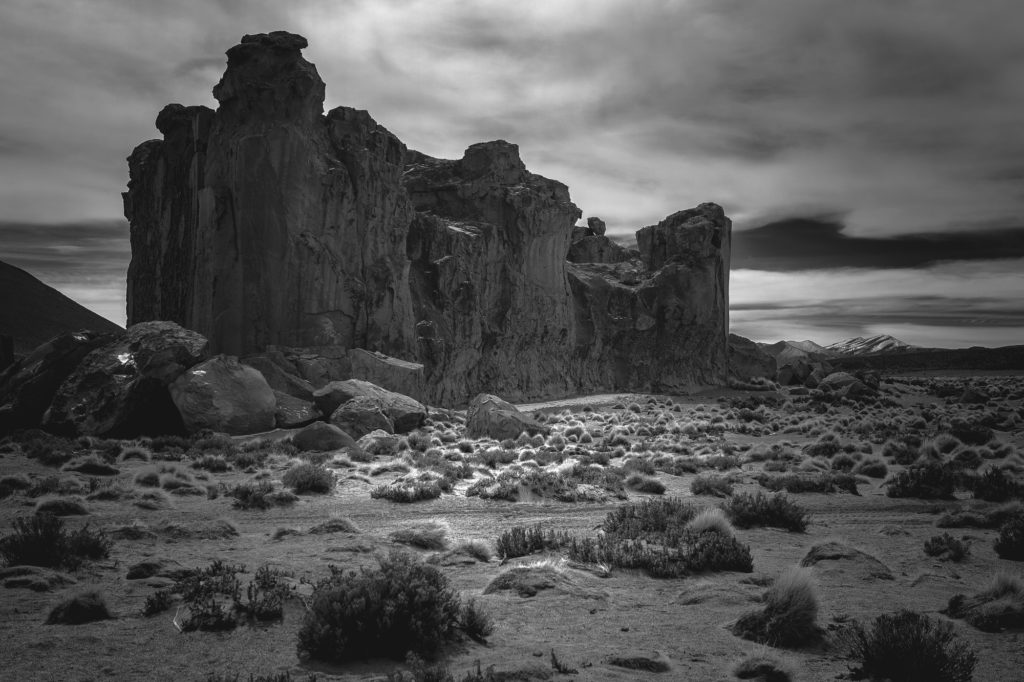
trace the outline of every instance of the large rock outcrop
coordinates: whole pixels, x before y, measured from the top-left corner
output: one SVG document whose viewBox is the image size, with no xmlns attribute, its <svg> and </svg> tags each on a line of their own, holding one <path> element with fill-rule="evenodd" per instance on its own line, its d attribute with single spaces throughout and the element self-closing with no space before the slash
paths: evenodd
<svg viewBox="0 0 1024 682">
<path fill-rule="evenodd" d="M 227 71 L 214 90 L 218 110 L 169 104 L 156 119 L 164 138 L 140 144 L 129 159 L 130 177 L 124 210 L 131 223 L 133 258 L 129 273 L 129 322 L 168 318 L 208 336 L 214 352 L 269 358 L 287 373 L 319 387 L 331 381 L 362 377 L 435 404 L 458 405 L 484 390 L 513 400 L 606 390 L 677 390 L 694 384 L 724 382 L 727 370 L 728 259 L 731 224 L 720 207 L 707 203 L 638 232 L 639 253 L 611 243 L 599 218 L 573 231 L 580 214 L 564 184 L 528 172 L 515 145 L 501 140 L 471 145 L 460 160 L 437 159 L 410 150 L 363 111 L 342 107 L 323 114 L 324 85 L 313 66 L 300 55 L 306 39 L 277 31 L 248 37 L 228 51 Z M 276 377 L 274 389 L 296 396 L 296 382 Z M 264 375 L 277 373 L 264 363 Z"/>
</svg>

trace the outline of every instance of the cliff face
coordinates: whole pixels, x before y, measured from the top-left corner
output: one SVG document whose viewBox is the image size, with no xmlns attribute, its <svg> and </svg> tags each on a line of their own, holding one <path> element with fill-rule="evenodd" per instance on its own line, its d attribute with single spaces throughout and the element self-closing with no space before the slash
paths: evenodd
<svg viewBox="0 0 1024 682">
<path fill-rule="evenodd" d="M 313 66 L 300 55 L 307 42 L 299 36 L 278 32 L 247 37 L 228 51 L 227 72 L 214 89 L 218 110 L 169 104 L 156 120 L 164 139 L 142 143 L 129 158 L 130 178 L 124 209 L 131 223 L 133 259 L 129 272 L 129 324 L 152 319 L 169 319 L 209 337 L 212 352 L 240 355 L 265 351 L 268 346 L 362 348 L 424 364 L 424 399 L 437 404 L 460 404 L 482 390 L 517 399 L 602 390 L 664 389 L 725 380 L 729 223 L 719 207 L 707 204 L 674 215 L 638 234 L 639 253 L 580 245 L 566 263 L 579 213 L 564 184 L 527 172 L 515 145 L 500 141 L 471 145 L 459 160 L 439 160 L 409 150 L 365 112 L 342 107 L 323 114 L 324 85 Z M 604 240 L 602 222 L 594 218 L 585 239 Z"/>
<path fill-rule="evenodd" d="M 400 183 L 406 147 L 365 113 L 341 107 L 323 116 L 324 86 L 314 66 L 301 57 L 305 38 L 280 32 L 246 37 L 228 52 L 228 67 L 213 93 L 221 104 L 216 113 L 202 107 L 167 106 L 156 121 L 165 139 L 142 143 L 129 158 L 131 178 L 124 208 L 131 225 L 133 259 L 129 271 L 128 324 L 150 319 L 170 319 L 209 337 L 216 352 L 244 354 L 272 345 L 305 346 L 318 345 L 367 346 L 398 354 L 410 351 L 412 325 L 404 242 L 413 211 Z"/>
</svg>

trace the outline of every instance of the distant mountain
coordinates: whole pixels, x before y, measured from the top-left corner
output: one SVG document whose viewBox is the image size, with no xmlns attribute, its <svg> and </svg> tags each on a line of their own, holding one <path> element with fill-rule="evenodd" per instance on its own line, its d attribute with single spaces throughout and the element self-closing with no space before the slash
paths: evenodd
<svg viewBox="0 0 1024 682">
<path fill-rule="evenodd" d="M 866 338 L 858 337 L 831 344 L 825 348 L 826 352 L 835 355 L 846 356 L 879 353 L 900 352 L 916 348 L 889 335 L 882 334 Z"/>
<path fill-rule="evenodd" d="M 833 354 L 822 346 L 812 341 L 807 340 L 801 341 L 790 341 L 784 340 L 771 344 L 759 343 L 758 345 L 765 351 L 776 358 L 777 364 L 781 367 L 797 359 L 806 360 L 815 360 Z"/>
<path fill-rule="evenodd" d="M 45 284 L 24 270 L 0 261 L 0 335 L 11 336 L 14 340 L 14 353 L 25 354 L 59 333 L 89 329 L 100 332 L 116 332 L 122 328 L 89 310 L 53 288 Z"/>
</svg>

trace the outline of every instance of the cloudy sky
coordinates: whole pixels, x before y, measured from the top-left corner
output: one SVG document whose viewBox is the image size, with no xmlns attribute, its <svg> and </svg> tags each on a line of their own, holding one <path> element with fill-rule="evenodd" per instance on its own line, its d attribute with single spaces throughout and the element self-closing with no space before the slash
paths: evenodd
<svg viewBox="0 0 1024 682">
<path fill-rule="evenodd" d="M 124 159 L 140 141 L 156 137 L 154 118 L 165 103 L 216 105 L 210 92 L 224 68 L 224 51 L 247 33 L 286 29 L 308 37 L 306 54 L 327 84 L 327 106 L 363 107 L 411 147 L 440 157 L 457 157 L 472 142 L 501 138 L 517 143 L 530 170 L 565 182 L 584 214 L 602 216 L 614 234 L 624 235 L 702 200 L 720 202 L 734 221 L 732 329 L 759 340 L 810 339 L 825 343 L 858 335 L 888 333 L 920 346 L 1024 344 L 1024 39 L 1024 5 L 1015 0 L 649 0 L 571 0 L 524 2 L 480 0 L 3 0 L 0 17 L 0 259 L 18 265 L 117 323 L 124 323 L 124 275 L 130 255 L 120 196 L 128 177 Z"/>
</svg>

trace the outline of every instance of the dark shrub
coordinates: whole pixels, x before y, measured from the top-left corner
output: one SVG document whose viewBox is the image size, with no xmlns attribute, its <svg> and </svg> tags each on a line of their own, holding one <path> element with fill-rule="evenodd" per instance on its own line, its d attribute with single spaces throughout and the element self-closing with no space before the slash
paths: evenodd
<svg viewBox="0 0 1024 682">
<path fill-rule="evenodd" d="M 916 461 L 919 455 L 919 449 L 921 445 L 921 440 L 915 436 L 909 435 L 898 439 L 887 441 L 883 447 L 882 451 L 882 455 L 887 458 L 891 458 L 895 463 L 906 466 L 911 464 Z"/>
<path fill-rule="evenodd" d="M 47 624 L 60 624 L 75 625 L 113 618 L 102 595 L 96 591 L 88 591 L 76 595 L 56 606 L 50 613 L 46 621 Z"/>
<path fill-rule="evenodd" d="M 332 576 L 320 583 L 314 591 L 310 605 L 299 631 L 297 649 L 300 656 L 336 662 L 381 656 L 400 659 L 409 651 L 433 657 L 445 641 L 452 639 L 463 625 L 464 609 L 457 593 L 439 570 L 402 553 L 393 552 L 385 559 L 380 559 L 378 568 L 347 572 L 332 568 Z"/>
<path fill-rule="evenodd" d="M 87 515 L 88 512 L 81 500 L 77 498 L 63 497 L 46 497 L 37 503 L 35 509 L 35 514 L 51 514 L 57 516 Z"/>
<path fill-rule="evenodd" d="M 184 631 L 218 631 L 231 630 L 239 624 L 235 606 L 240 603 L 241 585 L 237 575 L 244 571 L 244 567 L 226 564 L 218 559 L 205 569 L 194 571 L 176 583 L 175 588 L 182 596 L 183 602 L 188 608 L 188 615 L 180 623 L 180 628 Z"/>
<path fill-rule="evenodd" d="M 994 548 L 1000 558 L 1016 561 L 1024 561 L 1024 516 L 1018 515 L 1007 520 L 1000 528 L 999 536 L 995 542 Z"/>
<path fill-rule="evenodd" d="M 292 503 L 298 498 L 293 494 L 287 491 L 275 491 L 273 485 L 268 481 L 251 482 L 237 485 L 230 489 L 228 494 L 234 498 L 233 507 L 237 509 L 257 509 L 264 510 L 276 506 L 284 506 Z"/>
<path fill-rule="evenodd" d="M 859 495 L 856 478 L 851 474 L 830 471 L 826 472 L 803 474 L 790 473 L 777 475 L 761 474 L 756 477 L 757 483 L 771 491 L 777 491 L 784 490 L 790 493 L 797 494 L 811 492 L 821 493 L 848 492 L 854 495 Z"/>
<path fill-rule="evenodd" d="M 888 473 L 887 465 L 882 461 L 878 459 L 865 459 L 854 468 L 852 473 L 878 479 L 884 478 Z"/>
<path fill-rule="evenodd" d="M 924 546 L 924 550 L 927 555 L 938 558 L 944 561 L 949 560 L 956 562 L 961 561 L 969 555 L 970 549 L 969 545 L 966 541 L 957 539 L 946 532 L 941 535 L 937 535 L 925 541 Z"/>
<path fill-rule="evenodd" d="M 1019 502 L 1011 502 L 987 510 L 964 508 L 953 510 L 942 515 L 935 525 L 941 528 L 960 528 L 964 527 L 983 528 L 998 528 L 1015 517 L 1024 517 L 1024 506 Z"/>
<path fill-rule="evenodd" d="M 226 459 L 221 455 L 203 454 L 202 456 L 194 460 L 191 465 L 193 468 L 204 469 L 213 473 L 220 473 L 228 471 L 230 466 Z"/>
<path fill-rule="evenodd" d="M 990 466 L 986 471 L 969 483 L 974 498 L 994 502 L 1003 502 L 1012 498 L 1024 497 L 1024 487 L 1010 474 L 1006 470 Z"/>
<path fill-rule="evenodd" d="M 73 570 L 79 566 L 82 559 L 100 559 L 109 556 L 110 542 L 101 531 L 92 531 L 86 526 L 72 533 L 66 532 L 63 521 L 54 515 L 40 514 L 33 517 L 15 519 L 13 523 L 15 532 L 11 535 L 0 538 L 0 556 L 9 565 L 31 565 L 54 568 L 62 567 Z"/>
<path fill-rule="evenodd" d="M 553 549 L 558 549 L 569 541 L 569 535 L 550 529 L 546 530 L 539 524 L 532 527 L 517 526 L 503 532 L 498 537 L 496 541 L 496 550 L 498 555 L 507 559 L 528 555 L 536 552 Z"/>
<path fill-rule="evenodd" d="M 282 483 L 286 486 L 291 488 L 296 493 L 312 492 L 317 493 L 326 493 L 331 491 L 335 484 L 335 476 L 331 471 L 322 466 L 309 463 L 302 463 L 288 470 L 282 478 Z"/>
<path fill-rule="evenodd" d="M 723 508 L 734 525 L 741 528 L 762 527 L 775 527 L 797 532 L 803 532 L 808 524 L 809 516 L 806 510 L 783 494 L 767 495 L 760 491 L 756 493 L 735 493 L 723 504 Z"/>
<path fill-rule="evenodd" d="M 892 477 L 886 484 L 888 487 L 887 496 L 897 498 L 942 499 L 953 499 L 953 494 L 957 478 L 955 474 L 939 463 L 929 462 L 924 464 L 914 465 Z"/>
<path fill-rule="evenodd" d="M 854 624 L 847 633 L 846 640 L 851 656 L 859 662 L 854 674 L 873 679 L 888 679 L 909 682 L 970 682 L 977 659 L 976 653 L 956 636 L 950 624 L 910 611 L 902 611 L 898 613 L 878 616 L 870 626 L 866 627 L 859 623 Z"/>
<path fill-rule="evenodd" d="M 984 445 L 992 440 L 995 435 L 992 429 L 982 424 L 969 422 L 964 420 L 954 420 L 950 430 L 951 434 L 965 444 L 970 445 Z"/>
<path fill-rule="evenodd" d="M 654 494 L 664 494 L 666 487 L 663 483 L 656 478 L 638 473 L 633 473 L 628 476 L 625 481 L 625 485 L 629 488 L 638 492 Z"/>
<path fill-rule="evenodd" d="M 803 450 L 804 454 L 813 457 L 819 456 L 829 458 L 841 451 L 842 446 L 836 434 L 832 433 L 825 433 L 816 442 L 806 445 Z"/>
</svg>

